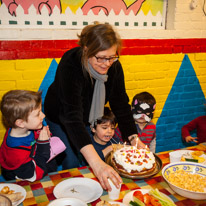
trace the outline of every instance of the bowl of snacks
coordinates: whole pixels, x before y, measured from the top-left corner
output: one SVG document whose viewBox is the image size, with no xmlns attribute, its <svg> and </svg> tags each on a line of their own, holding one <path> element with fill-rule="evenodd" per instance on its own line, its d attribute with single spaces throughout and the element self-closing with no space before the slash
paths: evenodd
<svg viewBox="0 0 206 206">
<path fill-rule="evenodd" d="M 165 180 L 169 185 L 173 191 L 182 196 L 188 198 L 198 200 L 206 200 L 206 167 L 205 165 L 193 162 L 174 162 L 176 163 L 171 163 L 165 166 L 162 170 L 162 175 Z"/>
</svg>

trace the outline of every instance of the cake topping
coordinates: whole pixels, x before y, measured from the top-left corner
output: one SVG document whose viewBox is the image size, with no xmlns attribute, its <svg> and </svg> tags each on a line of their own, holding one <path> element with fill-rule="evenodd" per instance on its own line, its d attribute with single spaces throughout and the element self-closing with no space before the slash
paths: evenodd
<svg viewBox="0 0 206 206">
<path fill-rule="evenodd" d="M 114 152 L 114 158 L 116 162 L 124 168 L 127 172 L 136 171 L 140 172 L 143 170 L 147 169 L 151 169 L 155 163 L 155 158 L 152 152 L 148 151 L 145 149 L 137 149 L 136 147 L 132 146 L 124 146 L 124 148 L 122 148 Z"/>
</svg>

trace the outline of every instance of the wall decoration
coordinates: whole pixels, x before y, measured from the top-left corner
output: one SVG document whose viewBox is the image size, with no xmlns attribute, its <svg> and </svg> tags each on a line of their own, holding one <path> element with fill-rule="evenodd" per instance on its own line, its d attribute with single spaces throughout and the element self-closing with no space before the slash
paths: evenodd
<svg viewBox="0 0 206 206">
<path fill-rule="evenodd" d="M 11 28 L 21 27 L 26 28 L 52 28 L 81 29 L 86 25 L 91 24 L 96 21 L 112 24 L 120 28 L 151 29 L 165 29 L 165 17 L 167 2 L 167 0 L 157 1 L 159 0 L 112 0 L 114 1 L 106 0 L 80 0 L 74 1 L 70 0 L 30 0 L 26 1 L 20 0 L 1 0 L 0 9 L 0 27 L 5 26 Z"/>
<path fill-rule="evenodd" d="M 159 152 L 174 149 L 182 148 L 194 145 L 196 143 L 186 143 L 182 141 L 181 130 L 182 126 L 183 126 L 192 120 L 199 116 L 205 115 L 205 109 L 204 105 L 205 101 L 205 97 L 194 69 L 187 54 L 185 55 L 177 75 L 166 101 L 161 114 L 156 124 L 157 130 L 156 129 L 157 143 L 157 148 L 156 152 Z"/>
</svg>

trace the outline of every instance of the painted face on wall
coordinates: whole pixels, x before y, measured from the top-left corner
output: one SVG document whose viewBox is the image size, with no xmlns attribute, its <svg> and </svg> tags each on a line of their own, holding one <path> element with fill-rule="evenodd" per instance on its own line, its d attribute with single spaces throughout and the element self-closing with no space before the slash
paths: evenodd
<svg viewBox="0 0 206 206">
<path fill-rule="evenodd" d="M 153 113 L 155 109 L 156 105 L 157 104 L 153 105 L 150 105 L 144 102 L 138 102 L 138 101 L 136 98 L 135 100 L 132 104 L 132 108 L 133 118 L 136 120 L 142 118 L 144 118 L 146 122 L 150 122 L 153 117 Z"/>
</svg>

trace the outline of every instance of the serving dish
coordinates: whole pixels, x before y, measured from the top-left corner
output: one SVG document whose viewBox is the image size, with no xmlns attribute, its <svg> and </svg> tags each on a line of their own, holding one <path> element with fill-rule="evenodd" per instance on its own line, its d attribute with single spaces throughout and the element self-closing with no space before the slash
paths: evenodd
<svg viewBox="0 0 206 206">
<path fill-rule="evenodd" d="M 198 174 L 204 177 L 206 177 L 206 166 L 202 164 L 190 162 L 174 162 L 176 163 L 171 163 L 165 166 L 162 170 L 162 175 L 165 180 L 171 188 L 173 191 L 182 196 L 190 199 L 201 200 L 206 200 L 206 187 L 204 192 L 197 192 L 185 189 L 184 189 L 173 184 L 168 180 L 169 175 L 178 171 L 183 170 L 186 172 L 193 174 Z M 199 182 L 196 183 L 199 184 Z"/>
<path fill-rule="evenodd" d="M 151 177 L 155 175 L 159 172 L 161 171 L 162 167 L 162 162 L 160 158 L 155 154 L 154 155 L 156 163 L 156 167 L 154 171 L 153 169 L 153 171 L 143 175 L 131 175 L 125 174 L 115 168 L 114 169 L 118 172 L 120 176 L 132 179 L 143 179 Z M 111 161 L 112 152 L 110 152 L 110 154 L 109 152 L 105 158 L 105 162 L 111 166 L 113 167 Z"/>
<path fill-rule="evenodd" d="M 141 192 L 143 195 L 149 193 L 150 189 L 137 189 L 135 190 L 134 190 L 126 194 L 123 199 L 123 203 L 128 206 L 130 206 L 130 203 L 129 202 L 134 200 L 133 195 L 136 191 L 141 191 Z M 168 196 L 162 193 L 161 194 L 165 196 L 165 198 L 169 199 L 169 202 L 170 200 L 173 204 L 174 203 L 172 199 Z"/>
<path fill-rule="evenodd" d="M 204 152 L 202 155 L 198 156 L 196 156 L 195 160 L 192 156 L 192 153 L 196 152 L 200 152 L 202 151 L 188 150 L 177 150 L 172 152 L 173 154 L 176 153 L 181 155 L 181 160 L 179 161 L 184 161 L 183 159 L 187 158 L 187 161 L 194 162 L 195 162 L 196 159 L 196 162 L 206 165 L 206 155 Z M 200 157 L 202 160 L 200 163 L 198 160 Z"/>
</svg>

